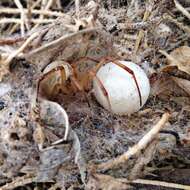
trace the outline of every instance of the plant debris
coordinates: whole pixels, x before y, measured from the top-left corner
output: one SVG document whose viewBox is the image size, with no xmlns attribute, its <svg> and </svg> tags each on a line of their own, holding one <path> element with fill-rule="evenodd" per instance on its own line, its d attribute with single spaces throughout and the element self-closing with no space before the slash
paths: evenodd
<svg viewBox="0 0 190 190">
<path fill-rule="evenodd" d="M 110 0 L 92 1 L 31 0 L 27 1 L 19 0 L 1 0 L 0 5 L 0 144 L 0 190 L 19 189 L 45 189 L 52 190 L 61 189 L 110 190 L 133 189 L 190 189 L 190 89 L 190 32 L 189 23 L 190 15 L 189 11 L 190 3 L 186 0 L 149 0 L 145 1 L 125 0 L 114 1 Z M 151 93 L 147 102 L 139 112 L 130 115 L 124 116 L 116 115 L 106 110 L 96 101 L 92 87 L 93 74 L 108 61 L 118 60 L 118 58 L 136 63 L 146 72 L 151 84 Z"/>
</svg>

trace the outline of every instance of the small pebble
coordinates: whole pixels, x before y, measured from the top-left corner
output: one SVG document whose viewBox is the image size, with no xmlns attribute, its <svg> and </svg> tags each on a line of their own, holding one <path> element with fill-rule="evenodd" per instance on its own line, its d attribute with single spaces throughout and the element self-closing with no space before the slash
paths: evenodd
<svg viewBox="0 0 190 190">
<path fill-rule="evenodd" d="M 0 101 L 0 110 L 3 110 L 5 107 L 5 103 L 2 101 Z"/>
</svg>

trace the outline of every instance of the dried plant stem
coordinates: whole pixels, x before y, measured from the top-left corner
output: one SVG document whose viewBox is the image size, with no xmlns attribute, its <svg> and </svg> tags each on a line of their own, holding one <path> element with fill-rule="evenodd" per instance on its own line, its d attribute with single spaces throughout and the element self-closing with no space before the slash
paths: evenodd
<svg viewBox="0 0 190 190">
<path fill-rule="evenodd" d="M 153 5 L 152 0 L 149 0 L 147 3 L 147 7 L 145 13 L 144 12 L 143 22 L 146 22 L 147 21 L 149 16 L 150 16 Z M 136 54 L 140 45 L 142 39 L 144 35 L 144 31 L 142 30 L 140 30 L 138 34 L 138 36 L 135 44 L 134 53 Z"/>
<path fill-rule="evenodd" d="M 56 5 L 58 9 L 62 9 L 61 0 L 57 0 L 56 3 Z"/>
<path fill-rule="evenodd" d="M 57 183 L 55 184 L 51 187 L 47 190 L 54 190 L 61 189 L 59 184 Z"/>
<path fill-rule="evenodd" d="M 41 0 L 36 0 L 38 1 L 34 2 L 33 6 L 31 8 L 33 9 L 40 4 Z"/>
<path fill-rule="evenodd" d="M 176 0 L 174 0 L 175 5 L 178 10 L 185 16 L 189 19 L 190 19 L 190 14 L 180 3 Z"/>
<path fill-rule="evenodd" d="M 94 174 L 94 176 L 100 179 L 110 179 L 112 181 L 117 181 L 121 183 L 134 184 L 141 184 L 157 186 L 171 188 L 177 189 L 190 190 L 190 186 L 186 185 L 179 184 L 175 183 L 172 183 L 163 181 L 153 180 L 141 179 L 131 180 L 133 181 L 128 180 L 125 178 L 115 178 L 108 175 L 100 174 Z"/>
<path fill-rule="evenodd" d="M 175 49 L 176 48 L 182 45 L 183 44 L 185 44 L 183 43 L 189 39 L 189 36 L 185 33 L 178 38 L 177 39 L 175 43 L 169 45 L 171 46 L 165 49 L 167 52 L 168 52 Z"/>
<path fill-rule="evenodd" d="M 175 8 L 171 11 L 178 12 L 180 11 L 176 8 Z M 190 7 L 186 7 L 185 10 L 190 11 Z"/>
<path fill-rule="evenodd" d="M 184 24 L 180 22 L 176 19 L 172 18 L 170 15 L 166 14 L 164 15 L 164 19 L 169 21 L 175 24 L 181 29 L 189 35 L 190 35 L 190 30 L 189 26 L 185 26 Z"/>
<path fill-rule="evenodd" d="M 132 8 L 135 4 L 135 0 L 131 0 L 128 10 L 132 9 Z"/>
<path fill-rule="evenodd" d="M 138 34 L 138 35 L 135 45 L 134 53 L 136 54 L 138 50 L 139 46 L 144 35 L 144 34 L 143 30 L 140 30 Z M 145 22 L 149 16 L 150 12 L 149 14 L 149 11 L 146 11 L 144 15 L 143 22 Z"/>
<path fill-rule="evenodd" d="M 15 32 L 15 29 L 16 31 L 19 25 L 19 23 L 15 23 L 17 24 L 13 24 L 12 28 L 8 31 L 8 36 Z"/>
<path fill-rule="evenodd" d="M 186 190 L 190 190 L 190 186 L 186 185 L 179 184 L 175 183 L 171 183 L 162 181 L 152 180 L 140 179 L 136 179 L 138 180 L 133 180 L 132 183 L 141 184 L 145 184 L 149 185 L 160 186 L 170 188 L 181 189 Z"/>
<path fill-rule="evenodd" d="M 37 14 L 50 16 L 54 16 L 58 17 L 61 16 L 59 17 L 66 15 L 60 12 L 47 10 L 42 10 L 32 9 L 31 12 L 33 14 Z M 0 11 L 0 13 L 17 14 L 20 13 L 19 9 L 15 8 L 1 8 Z M 24 13 L 26 14 L 28 13 L 28 9 L 23 9 Z"/>
<path fill-rule="evenodd" d="M 25 19 L 25 15 L 23 7 L 20 1 L 21 0 L 14 0 L 14 1 L 16 5 L 19 9 L 20 11 L 20 13 L 21 17 L 20 15 L 21 19 L 20 17 L 21 21 L 20 23 L 21 27 L 21 35 L 24 36 L 25 32 L 25 26 L 24 28 Z"/>
<path fill-rule="evenodd" d="M 150 142 L 156 137 L 159 132 L 164 126 L 164 125 L 168 120 L 170 115 L 169 113 L 165 113 L 160 120 L 140 141 L 135 145 L 131 148 L 125 153 L 118 157 L 114 159 L 112 159 L 104 163 L 97 165 L 97 169 L 101 170 L 105 170 L 104 171 L 112 168 L 122 163 L 124 163 L 130 159 L 128 158 L 130 158 L 141 151 L 141 150 L 145 149 Z"/>
<path fill-rule="evenodd" d="M 49 0 L 41 0 L 40 10 L 41 9 L 45 9 L 46 4 L 47 6 L 47 1 Z"/>
<path fill-rule="evenodd" d="M 43 0 L 42 2 L 42 6 L 41 10 L 43 10 L 48 11 L 49 9 L 52 5 L 54 1 L 55 0 L 49 0 L 47 3 L 45 0 L 45 4 Z M 39 18 L 40 21 L 41 19 L 41 22 L 44 18 L 44 15 L 41 14 Z M 40 23 L 38 23 L 32 28 L 34 29 L 38 27 Z M 45 7 L 43 6 L 46 5 Z"/>
<path fill-rule="evenodd" d="M 42 52 L 48 49 L 48 48 L 52 48 L 58 45 L 63 43 L 63 42 L 72 38 L 78 35 L 80 35 L 86 33 L 94 32 L 95 31 L 99 29 L 97 28 L 92 28 L 90 29 L 86 29 L 70 34 L 66 36 L 63 36 L 57 39 L 42 46 L 36 49 L 25 55 L 23 56 L 25 57 L 29 57 L 34 55 L 34 54 Z"/>
<path fill-rule="evenodd" d="M 165 56 L 168 60 L 169 61 L 172 63 L 176 63 L 176 59 L 174 58 L 169 54 L 165 51 L 163 50 L 159 50 L 160 53 Z"/>
<path fill-rule="evenodd" d="M 80 9 L 80 0 L 75 0 L 75 6 L 77 19 L 79 19 Z"/>
<path fill-rule="evenodd" d="M 31 12 L 31 9 L 35 8 L 36 5 L 37 7 L 39 0 L 35 3 L 34 4 L 34 5 L 30 7 L 29 8 L 27 12 L 24 14 L 27 14 L 27 18 L 29 18 L 26 20 L 30 20 L 28 19 L 32 20 L 31 19 L 29 12 Z M 11 29 L 9 32 L 9 34 L 11 34 L 16 30 L 19 25 L 19 23 L 16 23 Z M 9 13 L 9 9 L 10 9 L 12 8 L 7 8 L 3 7 L 0 11 L 2 11 L 3 14 L 3 12 L 6 13 Z M 29 2 L 30 3 L 31 3 L 30 0 L 27 2 L 27 6 Z M 31 24 L 29 22 L 31 21 L 27 21 L 27 24 Z M 20 12 L 17 8 L 16 10 L 18 10 Z M 4 12 L 4 11 L 5 9 L 5 12 Z M 10 14 L 12 14 L 11 12 Z"/>
<path fill-rule="evenodd" d="M 0 24 L 16 23 L 19 23 L 19 25 L 22 21 L 20 19 L 12 18 L 4 18 L 0 20 Z M 38 19 L 31 19 L 31 22 L 36 24 L 37 22 L 37 24 L 46 23 L 51 23 L 56 20 L 52 19 L 42 19 L 44 20 Z"/>
<path fill-rule="evenodd" d="M 25 186 L 23 185 L 29 184 L 35 181 L 35 178 L 34 177 L 30 177 L 22 176 L 24 177 L 19 177 L 14 180 L 13 182 L 9 183 L 8 183 L 0 188 L 0 190 L 10 190 L 14 189 L 18 187 Z"/>
<path fill-rule="evenodd" d="M 27 3 L 27 11 L 28 9 L 27 13 L 24 13 L 27 15 L 26 24 L 27 30 L 30 30 L 31 26 L 32 12 L 31 13 L 32 7 L 32 0 L 28 0 Z"/>
<path fill-rule="evenodd" d="M 135 162 L 135 164 L 130 173 L 129 179 L 131 180 L 136 179 L 140 176 L 142 175 L 143 168 L 151 161 L 156 151 L 156 149 L 158 142 L 158 138 L 156 139 L 154 139 L 147 147 L 143 153 L 139 155 L 139 156 Z"/>
<path fill-rule="evenodd" d="M 36 33 L 33 33 L 23 44 L 20 48 L 9 56 L 4 62 L 5 65 L 9 65 L 9 64 L 12 60 L 12 59 L 22 52 L 23 52 L 23 51 L 33 39 L 37 37 L 39 35 L 36 31 Z"/>
<path fill-rule="evenodd" d="M 4 8 L 0 9 L 0 13 L 9 13 L 10 10 L 10 14 L 18 14 L 14 11 L 17 10 L 18 10 L 18 13 L 20 13 L 19 9 L 9 8 L 2 7 Z M 34 2 L 33 6 L 32 4 L 29 10 L 28 11 L 27 9 L 25 14 L 27 14 L 28 18 L 29 19 L 30 19 L 29 23 L 30 22 L 31 25 L 31 20 L 30 15 L 28 15 L 28 12 L 30 12 L 37 6 L 38 6 L 41 1 L 42 0 L 37 0 L 39 1 Z M 15 23 L 11 29 L 8 34 L 10 35 L 11 34 L 14 32 L 15 32 L 15 31 L 18 27 L 20 23 L 16 23 L 16 25 Z M 27 2 L 28 3 L 30 0 Z M 41 10 L 36 10 L 39 11 Z M 14 12 L 16 13 L 12 13 Z M 33 23 L 35 23 L 34 21 Z M 25 12 L 25 9 L 24 10 Z"/>
<path fill-rule="evenodd" d="M 49 0 L 47 3 L 46 8 L 45 6 L 45 10 L 47 10 L 53 5 L 54 1 L 55 0 Z"/>
</svg>

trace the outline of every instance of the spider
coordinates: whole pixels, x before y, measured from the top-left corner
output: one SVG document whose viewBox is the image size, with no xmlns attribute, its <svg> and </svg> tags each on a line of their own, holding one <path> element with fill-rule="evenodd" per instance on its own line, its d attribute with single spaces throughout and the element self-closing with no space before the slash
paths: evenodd
<svg viewBox="0 0 190 190">
<path fill-rule="evenodd" d="M 83 93 L 88 103 L 86 92 L 89 92 L 92 88 L 92 80 L 96 80 L 101 90 L 106 99 L 111 109 L 111 105 L 109 95 L 103 83 L 97 75 L 96 75 L 100 68 L 110 62 L 113 63 L 128 73 L 134 81 L 138 95 L 140 108 L 142 104 L 142 94 L 136 77 L 134 71 L 120 62 L 121 58 L 118 57 L 113 49 L 112 41 L 109 35 L 103 29 L 97 20 L 96 10 L 95 13 L 86 18 L 77 20 L 75 25 L 69 24 L 60 25 L 62 27 L 65 27 L 65 32 L 63 37 L 59 40 L 55 37 L 53 42 L 46 43 L 46 40 L 44 41 L 43 48 L 34 49 L 27 57 L 28 61 L 33 63 L 39 66 L 41 74 L 37 84 L 37 95 L 35 105 L 41 97 L 43 100 L 52 100 L 60 93 L 68 94 L 79 91 Z M 59 111 L 60 111 L 62 107 L 54 104 L 50 101 L 46 101 L 49 107 L 53 107 Z M 57 144 L 67 139 L 69 127 L 67 125 L 64 139 L 61 139 L 51 144 Z M 48 34 L 45 39 L 47 39 L 50 32 L 50 38 L 51 40 L 55 29 L 59 28 L 57 24 Z M 88 29 L 94 29 L 91 31 L 87 32 Z M 66 31 L 69 28 L 68 36 Z M 49 51 L 44 51 L 48 48 Z M 71 30 L 73 33 L 69 34 Z"/>
<path fill-rule="evenodd" d="M 108 92 L 104 86 L 104 85 L 97 75 L 96 75 L 100 68 L 110 62 L 114 63 L 114 64 L 123 69 L 127 73 L 131 75 L 135 83 L 139 98 L 139 104 L 141 108 L 142 102 L 142 98 L 140 89 L 138 84 L 137 79 L 133 71 L 128 67 L 122 64 L 117 60 L 122 60 L 117 55 L 113 56 L 102 56 L 95 56 L 89 57 L 87 53 L 87 56 L 76 59 L 78 60 L 70 61 L 61 59 L 61 60 L 54 61 L 45 66 L 42 70 L 42 76 L 39 78 L 37 88 L 37 97 L 36 102 L 38 102 L 38 99 L 41 98 L 49 100 L 53 99 L 60 93 L 70 94 L 71 93 L 81 91 L 87 101 L 88 105 L 90 106 L 86 93 L 92 89 L 92 80 L 96 80 L 100 88 L 108 103 L 111 111 L 111 105 Z M 67 125 L 64 138 L 52 143 L 53 146 L 67 139 L 69 128 Z M 64 119 L 69 123 L 68 122 L 68 118 Z M 49 107 L 55 106 L 53 104 Z M 47 102 L 50 104 L 52 102 Z M 96 58 L 100 57 L 100 59 Z"/>
<path fill-rule="evenodd" d="M 122 64 L 118 61 L 118 57 L 106 57 L 100 60 L 88 57 L 84 57 L 74 62 L 67 62 L 62 60 L 53 62 L 44 68 L 42 77 L 39 80 L 37 94 L 37 98 L 40 95 L 48 99 L 55 97 L 58 93 L 62 92 L 66 94 L 79 91 L 83 93 L 86 98 L 86 93 L 92 88 L 92 80 L 94 79 L 97 81 L 102 92 L 111 107 L 108 93 L 104 85 L 101 81 L 96 74 L 100 68 L 107 63 L 111 62 L 124 70 L 131 75 L 136 85 L 136 88 L 138 92 L 139 98 L 139 103 L 141 108 L 142 102 L 142 98 L 140 89 L 138 84 L 137 79 L 133 71 L 128 67 Z M 91 63 L 90 65 L 86 65 L 87 68 L 83 65 Z"/>
</svg>

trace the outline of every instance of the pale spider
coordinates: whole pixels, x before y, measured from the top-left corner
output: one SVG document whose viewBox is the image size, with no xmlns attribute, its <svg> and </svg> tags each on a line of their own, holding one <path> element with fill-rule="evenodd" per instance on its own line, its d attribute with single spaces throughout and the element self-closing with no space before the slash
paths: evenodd
<svg viewBox="0 0 190 190">
<path fill-rule="evenodd" d="M 62 92 L 67 94 L 73 92 L 79 91 L 83 92 L 83 93 L 86 98 L 85 91 L 89 91 L 91 88 L 92 80 L 94 79 L 97 81 L 102 92 L 106 98 L 110 106 L 109 96 L 107 91 L 103 84 L 96 74 L 100 68 L 101 67 L 107 63 L 111 62 L 123 69 L 131 75 L 135 82 L 139 97 L 139 103 L 141 108 L 142 102 L 142 98 L 140 89 L 135 75 L 133 71 L 128 67 L 120 63 L 118 57 L 117 58 L 109 57 L 102 58 L 100 61 L 92 58 L 86 57 L 82 58 L 81 58 L 73 63 L 69 63 L 64 61 L 57 61 L 53 62 L 46 67 L 43 71 L 44 75 L 40 78 L 38 86 L 38 94 L 40 94 L 48 99 L 52 99 L 51 98 L 56 96 L 59 92 Z M 81 72 L 81 67 L 79 67 L 89 61 L 95 63 L 93 64 L 84 73 L 83 68 Z"/>
</svg>

